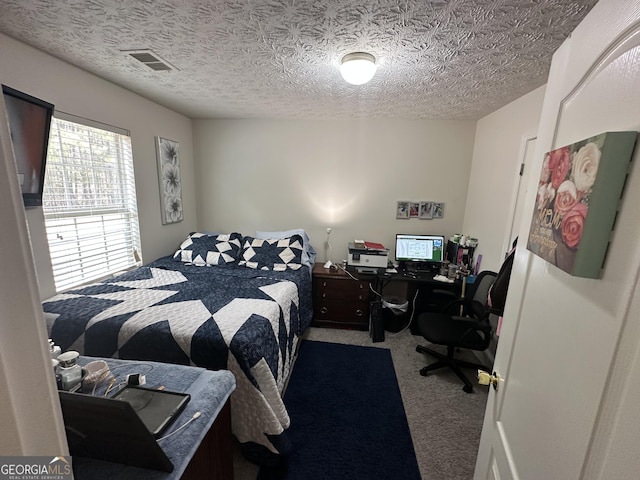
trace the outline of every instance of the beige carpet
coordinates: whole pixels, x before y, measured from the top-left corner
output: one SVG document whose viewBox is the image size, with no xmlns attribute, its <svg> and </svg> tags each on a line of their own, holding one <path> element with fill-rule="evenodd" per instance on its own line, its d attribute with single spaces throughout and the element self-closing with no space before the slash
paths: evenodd
<svg viewBox="0 0 640 480">
<path fill-rule="evenodd" d="M 488 387 L 475 386 L 473 395 L 462 392 L 462 384 L 453 373 L 445 369 L 437 371 L 424 378 L 419 373 L 420 368 L 436 360 L 416 352 L 415 347 L 419 344 L 428 345 L 422 337 L 411 335 L 408 330 L 396 334 L 385 332 L 385 342 L 372 343 L 367 332 L 319 328 L 310 328 L 304 339 L 387 348 L 391 351 L 418 462 L 423 480 L 470 480 L 473 474 L 486 403 Z M 237 447 L 234 458 L 235 480 L 256 480 L 259 468 L 244 460 Z M 473 371 L 466 371 L 473 379 Z"/>
</svg>

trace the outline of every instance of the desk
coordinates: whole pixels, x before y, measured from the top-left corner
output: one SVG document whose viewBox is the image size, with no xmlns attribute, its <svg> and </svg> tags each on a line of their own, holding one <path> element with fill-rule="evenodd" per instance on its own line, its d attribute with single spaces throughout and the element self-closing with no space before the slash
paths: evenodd
<svg viewBox="0 0 640 480">
<path fill-rule="evenodd" d="M 383 273 L 376 275 L 375 285 L 376 291 L 383 296 L 385 287 L 392 283 L 399 282 L 405 282 L 407 285 L 406 297 L 409 303 L 410 308 L 408 312 L 410 316 L 413 312 L 415 296 L 415 311 L 420 312 L 437 310 L 453 299 L 463 295 L 463 283 L 460 278 L 451 283 L 434 280 L 434 276 L 438 273 L 422 272 L 414 272 L 400 271 L 397 273 L 389 274 Z M 417 334 L 413 322 L 410 327 L 413 334 Z"/>
<path fill-rule="evenodd" d="M 73 457 L 74 478 L 78 480 L 87 479 L 143 479 L 171 480 L 180 478 L 184 480 L 203 478 L 225 480 L 233 478 L 233 460 L 229 396 L 235 388 L 235 378 L 231 372 L 225 370 L 217 371 L 209 371 L 202 368 L 145 361 L 136 361 L 101 358 L 107 362 L 113 374 L 120 381 L 130 373 L 146 374 L 146 385 L 150 387 L 164 386 L 167 390 L 190 393 L 191 398 L 185 409 L 164 434 L 169 434 L 190 419 L 196 411 L 202 412 L 200 418 L 193 422 L 180 433 L 161 441 L 160 445 L 174 465 L 174 471 L 170 473 L 163 472 L 81 457 Z M 97 358 L 80 357 L 78 363 L 83 366 Z M 103 394 L 106 386 L 102 386 L 94 393 Z"/>
<path fill-rule="evenodd" d="M 390 274 L 386 273 L 381 273 L 376 276 L 376 285 L 379 290 L 377 291 L 382 294 L 385 286 L 392 282 L 401 281 L 407 282 L 411 284 L 426 286 L 435 289 L 447 290 L 457 294 L 461 294 L 462 280 L 458 279 L 451 283 L 435 280 L 434 277 L 438 273 L 424 272 L 400 271 L 399 272 Z"/>
</svg>

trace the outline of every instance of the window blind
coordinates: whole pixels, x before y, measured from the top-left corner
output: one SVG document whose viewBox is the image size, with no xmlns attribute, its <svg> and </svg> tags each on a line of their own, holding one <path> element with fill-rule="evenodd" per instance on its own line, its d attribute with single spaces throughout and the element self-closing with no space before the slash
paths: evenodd
<svg viewBox="0 0 640 480">
<path fill-rule="evenodd" d="M 135 266 L 139 257 L 140 241 L 131 141 L 128 132 L 90 122 L 79 123 L 76 117 L 61 118 L 58 112 L 52 120 L 43 194 L 43 210 L 56 288 L 59 291 L 102 278 L 110 274 Z"/>
</svg>

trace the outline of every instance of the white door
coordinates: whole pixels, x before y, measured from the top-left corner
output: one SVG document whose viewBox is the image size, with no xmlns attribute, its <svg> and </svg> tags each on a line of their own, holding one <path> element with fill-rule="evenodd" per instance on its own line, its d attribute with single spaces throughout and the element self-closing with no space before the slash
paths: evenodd
<svg viewBox="0 0 640 480">
<path fill-rule="evenodd" d="M 640 130 L 640 0 L 601 0 L 554 56 L 544 102 L 534 159 L 526 175 L 528 191 L 520 233 L 521 242 L 517 251 L 494 369 L 501 378 L 497 391 L 490 389 L 474 479 L 524 479 L 547 480 L 640 478 L 640 456 L 636 447 L 640 442 L 640 418 L 637 400 L 640 382 L 640 288 L 637 283 L 640 272 L 640 146 L 636 150 L 602 276 L 596 280 L 573 277 L 528 252 L 525 247 L 537 184 L 544 153 L 606 131 Z"/>
</svg>

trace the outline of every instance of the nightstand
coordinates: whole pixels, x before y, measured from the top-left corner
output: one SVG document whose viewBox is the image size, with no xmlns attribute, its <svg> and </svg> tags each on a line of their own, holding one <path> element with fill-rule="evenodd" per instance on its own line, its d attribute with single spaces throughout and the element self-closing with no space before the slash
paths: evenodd
<svg viewBox="0 0 640 480">
<path fill-rule="evenodd" d="M 361 279 L 355 274 L 357 281 L 340 269 L 330 269 L 324 268 L 322 263 L 315 263 L 313 271 L 313 295 L 314 317 L 312 326 L 350 329 L 369 330 L 369 311 L 370 293 L 369 282 Z"/>
<path fill-rule="evenodd" d="M 155 388 L 162 384 L 167 390 L 188 393 L 191 397 L 185 409 L 170 427 L 162 434 L 168 437 L 158 442 L 174 466 L 173 472 L 169 473 L 84 457 L 73 456 L 73 471 L 75 479 L 107 480 L 116 479 L 193 480 L 206 478 L 210 480 L 227 480 L 233 478 L 233 447 L 234 441 L 231 431 L 231 413 L 230 396 L 236 387 L 235 378 L 231 372 L 224 370 L 210 371 L 199 367 L 169 364 L 157 362 L 99 358 L 107 363 L 114 377 L 121 381 L 130 373 L 146 371 L 146 388 Z M 94 394 L 102 397 L 109 383 L 104 381 Z M 78 363 L 83 366 L 97 358 L 80 356 Z M 186 428 L 180 431 L 181 425 L 188 424 L 197 410 L 201 415 Z M 168 436 L 173 432 L 181 432 L 173 436 Z"/>
</svg>

